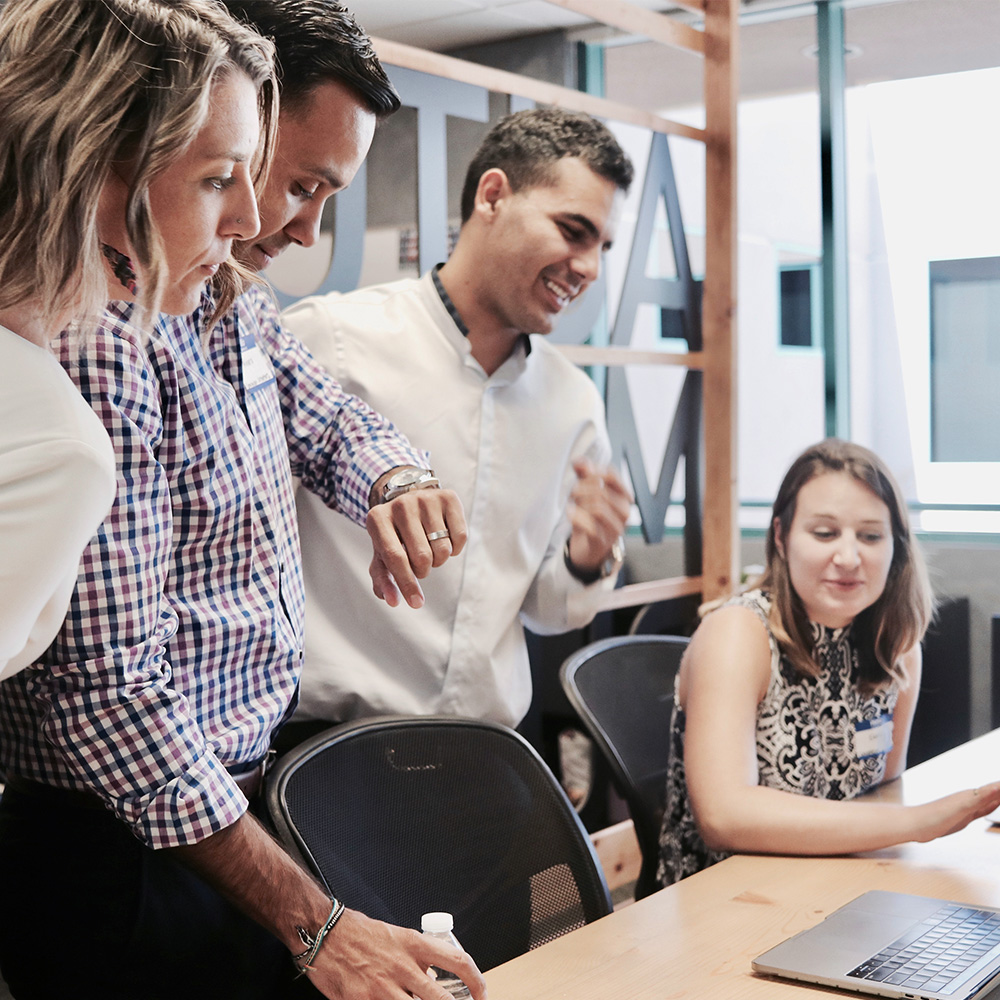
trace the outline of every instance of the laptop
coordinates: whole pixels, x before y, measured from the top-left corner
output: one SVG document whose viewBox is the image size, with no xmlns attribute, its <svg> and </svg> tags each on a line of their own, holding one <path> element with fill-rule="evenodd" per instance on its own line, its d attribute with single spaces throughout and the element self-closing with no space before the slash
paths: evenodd
<svg viewBox="0 0 1000 1000">
<path fill-rule="evenodd" d="M 800 933 L 752 960 L 755 972 L 866 994 L 911 1000 L 969 1000 L 986 995 L 1000 980 L 1000 910 L 937 899 L 883 891 L 869 891 L 829 915 L 818 925 Z"/>
</svg>

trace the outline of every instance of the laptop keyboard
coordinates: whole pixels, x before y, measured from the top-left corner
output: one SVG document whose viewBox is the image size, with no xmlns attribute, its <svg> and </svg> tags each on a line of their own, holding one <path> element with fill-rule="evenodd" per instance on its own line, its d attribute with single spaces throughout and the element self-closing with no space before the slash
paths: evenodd
<svg viewBox="0 0 1000 1000">
<path fill-rule="evenodd" d="M 853 977 L 932 992 L 948 993 L 950 985 L 964 978 L 966 971 L 1000 943 L 1000 913 L 950 904 L 944 906 L 891 944 L 847 974 Z"/>
</svg>

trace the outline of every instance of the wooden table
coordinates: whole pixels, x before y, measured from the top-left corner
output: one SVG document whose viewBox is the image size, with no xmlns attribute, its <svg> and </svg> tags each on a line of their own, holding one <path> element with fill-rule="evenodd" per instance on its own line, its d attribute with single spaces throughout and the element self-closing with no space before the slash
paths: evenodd
<svg viewBox="0 0 1000 1000">
<path fill-rule="evenodd" d="M 864 855 L 830 858 L 738 855 L 486 973 L 490 1000 L 672 1000 L 679 997 L 724 1000 L 791 998 L 812 994 L 839 995 L 835 991 L 758 976 L 751 972 L 750 960 L 792 934 L 810 926 L 865 890 L 878 888 L 1000 907 L 1000 834 L 982 819 L 960 832 L 927 844 L 909 844 Z M 913 768 L 875 794 L 878 799 L 914 804 L 1000 778 L 1000 729 Z"/>
</svg>

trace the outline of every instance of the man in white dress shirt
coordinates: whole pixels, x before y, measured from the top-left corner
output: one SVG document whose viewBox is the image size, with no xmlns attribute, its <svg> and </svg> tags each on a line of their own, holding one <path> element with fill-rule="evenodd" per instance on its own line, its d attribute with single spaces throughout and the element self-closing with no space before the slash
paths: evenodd
<svg viewBox="0 0 1000 1000">
<path fill-rule="evenodd" d="M 545 340 L 561 313 L 598 275 L 602 255 L 613 239 L 623 195 L 632 181 L 632 165 L 609 131 L 593 118 L 556 109 L 540 109 L 509 115 L 492 129 L 469 166 L 462 197 L 462 229 L 450 260 L 418 279 L 305 299 L 285 312 L 283 320 L 340 383 L 394 422 L 418 448 L 429 451 L 434 471 L 460 495 L 469 521 L 467 548 L 424 582 L 424 608 L 388 607 L 371 594 L 365 533 L 300 491 L 297 497 L 307 592 L 306 658 L 299 709 L 285 736 L 286 746 L 330 723 L 388 713 L 470 715 L 517 726 L 531 703 L 531 680 L 523 626 L 545 635 L 582 627 L 593 618 L 600 594 L 614 586 L 631 496 L 612 467 L 602 402 L 592 381 Z M 426 528 L 435 545 L 449 545 L 442 532 Z"/>
</svg>

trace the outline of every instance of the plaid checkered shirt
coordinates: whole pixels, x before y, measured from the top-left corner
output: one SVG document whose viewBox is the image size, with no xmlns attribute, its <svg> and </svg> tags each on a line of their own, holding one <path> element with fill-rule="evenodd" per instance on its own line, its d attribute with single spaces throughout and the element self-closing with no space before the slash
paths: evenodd
<svg viewBox="0 0 1000 1000">
<path fill-rule="evenodd" d="M 236 821 L 248 805 L 229 772 L 265 756 L 273 729 L 293 702 L 301 665 L 304 597 L 292 477 L 357 523 L 364 524 L 371 485 L 385 472 L 400 465 L 427 466 L 427 456 L 413 449 L 390 423 L 341 388 L 281 326 L 269 294 L 254 287 L 204 339 L 200 330 L 212 305 L 207 293 L 192 318 L 160 318 L 150 339 L 139 337 L 130 322 L 131 306 L 112 304 L 82 353 L 61 340 L 62 363 L 109 431 L 118 459 L 118 495 L 114 508 L 83 555 L 77 586 L 63 629 L 41 661 L 0 685 L 0 763 L 8 773 L 45 784 L 96 792 L 142 841 L 155 848 L 194 843 Z"/>
</svg>

